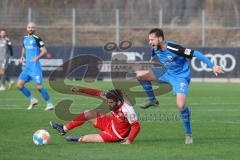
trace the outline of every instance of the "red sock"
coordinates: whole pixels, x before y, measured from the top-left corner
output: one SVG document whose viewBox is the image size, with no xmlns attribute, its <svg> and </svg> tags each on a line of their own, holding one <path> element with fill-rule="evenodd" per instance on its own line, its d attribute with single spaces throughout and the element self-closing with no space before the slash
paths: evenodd
<svg viewBox="0 0 240 160">
<path fill-rule="evenodd" d="M 73 129 L 74 128 L 83 124 L 86 120 L 85 114 L 83 113 L 80 114 L 74 117 L 72 121 L 66 124 L 65 123 L 65 127 L 69 130 Z"/>
</svg>

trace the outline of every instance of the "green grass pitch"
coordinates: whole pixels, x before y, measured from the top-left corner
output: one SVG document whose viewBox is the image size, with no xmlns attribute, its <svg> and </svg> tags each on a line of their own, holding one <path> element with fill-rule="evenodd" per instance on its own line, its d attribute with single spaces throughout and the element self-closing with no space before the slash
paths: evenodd
<svg viewBox="0 0 240 160">
<path fill-rule="evenodd" d="M 38 160 L 42 159 L 53 160 L 99 159 L 108 160 L 139 159 L 148 160 L 153 159 L 166 160 L 201 160 L 205 159 L 212 160 L 228 160 L 233 159 L 238 160 L 240 156 L 240 84 L 214 83 L 192 83 L 190 87 L 190 92 L 187 101 L 191 110 L 192 116 L 192 124 L 194 143 L 193 145 L 184 145 L 184 132 L 183 127 L 178 115 L 178 111 L 175 105 L 175 97 L 170 93 L 158 97 L 160 104 L 160 108 L 153 108 L 143 111 L 134 106 L 140 117 L 141 125 L 141 129 L 140 133 L 132 145 L 123 145 L 116 143 L 99 144 L 95 143 L 88 144 L 72 143 L 65 142 L 64 137 L 59 136 L 56 131 L 51 129 L 49 125 L 50 120 L 64 123 L 64 121 L 58 119 L 54 112 L 44 112 L 45 105 L 40 95 L 33 87 L 31 83 L 26 86 L 31 88 L 33 95 L 37 97 L 40 101 L 39 105 L 34 109 L 30 111 L 26 110 L 28 103 L 27 99 L 15 88 L 4 92 L 0 92 L 0 160 Z M 93 98 L 75 95 L 67 95 L 61 94 L 47 87 L 48 90 L 55 104 L 63 99 L 70 99 L 74 100 L 71 109 L 72 113 L 77 113 L 85 109 L 96 107 L 99 101 Z M 33 143 L 32 138 L 33 133 L 39 129 L 47 129 L 51 135 L 51 139 L 50 143 L 44 146 L 37 146 Z M 90 123 L 85 123 L 84 126 L 76 128 L 69 134 L 78 135 L 83 135 L 89 133 L 97 133 L 98 131 L 92 127 Z M 110 82 L 97 82 L 89 84 L 89 86 L 101 89 L 110 89 L 112 86 Z M 137 105 L 145 100 L 143 99 L 137 99 Z M 75 81 L 76 84 L 82 84 L 82 82 Z"/>
</svg>

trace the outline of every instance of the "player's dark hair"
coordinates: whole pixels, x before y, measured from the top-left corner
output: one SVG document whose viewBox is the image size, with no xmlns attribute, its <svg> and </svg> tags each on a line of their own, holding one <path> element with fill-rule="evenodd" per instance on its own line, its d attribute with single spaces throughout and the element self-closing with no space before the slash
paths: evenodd
<svg viewBox="0 0 240 160">
<path fill-rule="evenodd" d="M 116 89 L 111 89 L 113 90 L 109 90 L 106 94 L 107 99 L 111 99 L 115 101 L 116 102 L 120 101 L 123 102 L 124 100 L 123 95 L 121 91 L 122 90 Z"/>
<path fill-rule="evenodd" d="M 6 29 L 2 28 L 0 31 L 5 31 L 6 33 Z"/>
<path fill-rule="evenodd" d="M 151 29 L 149 33 L 149 36 L 151 34 L 155 34 L 156 37 L 162 37 L 164 41 L 164 35 L 163 30 L 158 28 L 153 28 L 155 29 Z"/>
</svg>

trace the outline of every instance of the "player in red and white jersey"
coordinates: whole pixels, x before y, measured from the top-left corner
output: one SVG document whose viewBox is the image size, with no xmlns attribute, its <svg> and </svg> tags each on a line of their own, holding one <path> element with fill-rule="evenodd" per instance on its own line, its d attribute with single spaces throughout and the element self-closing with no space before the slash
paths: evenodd
<svg viewBox="0 0 240 160">
<path fill-rule="evenodd" d="M 106 92 L 94 89 L 73 87 L 72 91 L 76 93 L 86 94 L 94 96 L 100 97 L 106 100 L 111 113 L 111 115 L 103 114 L 95 110 L 85 111 L 81 113 L 76 116 L 68 123 L 64 125 L 59 124 L 51 121 L 50 123 L 52 127 L 58 131 L 60 135 L 64 135 L 70 130 L 74 128 L 83 124 L 87 121 L 92 122 L 95 128 L 102 130 L 97 134 L 90 134 L 80 137 L 71 137 L 73 136 L 66 137 L 66 140 L 72 142 L 115 142 L 124 141 L 123 144 L 131 144 L 139 132 L 140 130 L 140 125 L 138 121 L 137 116 L 132 106 L 128 102 L 124 100 L 122 92 L 118 89 L 110 90 Z"/>
</svg>

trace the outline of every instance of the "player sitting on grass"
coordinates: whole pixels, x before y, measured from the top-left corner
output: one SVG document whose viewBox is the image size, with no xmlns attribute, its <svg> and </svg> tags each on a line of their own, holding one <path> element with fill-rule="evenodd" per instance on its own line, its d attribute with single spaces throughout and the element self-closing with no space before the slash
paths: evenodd
<svg viewBox="0 0 240 160">
<path fill-rule="evenodd" d="M 111 112 L 111 115 L 102 114 L 99 112 L 93 110 L 89 111 L 85 111 L 81 113 L 76 116 L 68 123 L 64 125 L 58 124 L 51 121 L 50 124 L 52 128 L 57 130 L 60 135 L 65 135 L 69 131 L 74 128 L 82 125 L 87 121 L 91 122 L 95 127 L 102 131 L 97 134 L 90 134 L 79 137 L 71 137 L 73 136 L 66 137 L 66 140 L 70 142 L 118 142 L 124 140 L 123 144 L 131 144 L 139 132 L 140 130 L 140 126 L 135 112 L 134 111 L 133 106 L 124 101 L 123 95 L 121 91 L 117 89 L 115 89 L 105 92 L 93 89 L 81 89 L 76 87 L 72 89 L 78 92 L 100 97 L 105 99 Z"/>
</svg>

